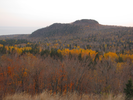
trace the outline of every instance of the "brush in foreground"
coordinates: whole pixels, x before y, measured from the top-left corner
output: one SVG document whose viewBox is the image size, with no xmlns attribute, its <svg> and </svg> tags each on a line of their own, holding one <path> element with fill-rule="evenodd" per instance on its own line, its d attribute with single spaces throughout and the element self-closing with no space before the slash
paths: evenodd
<svg viewBox="0 0 133 100">
<path fill-rule="evenodd" d="M 17 93 L 13 95 L 8 95 L 2 99 L 5 100 L 125 100 L 125 96 L 123 94 L 119 94 L 115 96 L 114 96 L 111 94 L 96 95 L 90 94 L 86 95 L 88 94 L 78 95 L 78 94 L 74 92 L 75 93 L 68 93 L 64 95 L 55 94 L 51 94 L 45 91 L 46 92 L 40 93 L 42 94 L 32 96 L 28 94 L 24 93 Z"/>
</svg>

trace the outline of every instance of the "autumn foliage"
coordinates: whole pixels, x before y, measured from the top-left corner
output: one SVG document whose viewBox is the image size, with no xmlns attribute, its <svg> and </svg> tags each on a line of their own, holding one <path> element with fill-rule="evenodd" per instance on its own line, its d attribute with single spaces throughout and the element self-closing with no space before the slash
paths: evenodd
<svg viewBox="0 0 133 100">
<path fill-rule="evenodd" d="M 114 52 L 108 52 L 103 54 L 99 54 L 99 52 L 94 51 L 90 49 L 83 49 L 79 47 L 77 47 L 74 49 L 62 49 L 52 48 L 51 50 L 45 49 L 46 50 L 41 49 L 35 45 L 31 47 L 30 46 L 25 47 L 11 46 L 3 46 L 1 43 L 0 48 L 1 55 L 0 58 L 0 97 L 10 94 L 25 92 L 30 94 L 32 95 L 36 94 L 41 93 L 45 90 L 49 91 L 49 93 L 58 94 L 56 93 L 64 94 L 75 91 L 80 94 L 86 94 L 91 93 L 96 94 L 109 93 L 111 92 L 115 94 L 122 93 L 126 83 L 127 83 L 128 79 L 133 79 L 133 55 L 131 54 L 117 54 Z"/>
</svg>

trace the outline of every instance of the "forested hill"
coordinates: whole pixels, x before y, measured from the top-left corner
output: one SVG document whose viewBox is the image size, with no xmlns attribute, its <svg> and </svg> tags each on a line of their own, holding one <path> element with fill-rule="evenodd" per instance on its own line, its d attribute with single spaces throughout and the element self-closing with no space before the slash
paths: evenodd
<svg viewBox="0 0 133 100">
<path fill-rule="evenodd" d="M 55 23 L 47 27 L 40 29 L 37 30 L 33 32 L 30 36 L 31 37 L 46 37 L 57 36 L 72 35 L 76 35 L 84 33 L 86 30 L 86 29 L 95 28 L 101 25 L 96 21 L 94 20 L 90 20 L 84 19 L 82 20 L 78 20 L 72 23 L 64 24 L 59 23 Z"/>
</svg>

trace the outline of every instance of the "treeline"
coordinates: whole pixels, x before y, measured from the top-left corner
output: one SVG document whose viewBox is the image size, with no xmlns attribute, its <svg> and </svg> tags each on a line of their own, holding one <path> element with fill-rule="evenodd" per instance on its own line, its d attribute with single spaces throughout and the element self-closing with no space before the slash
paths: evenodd
<svg viewBox="0 0 133 100">
<path fill-rule="evenodd" d="M 30 43 L 28 40 L 24 39 L 3 39 L 5 40 L 0 40 L 0 44 L 5 45 L 14 46 L 16 44 L 23 44 L 23 43 L 27 44 L 29 42 Z"/>
<path fill-rule="evenodd" d="M 47 49 L 42 49 L 39 45 L 35 44 L 31 44 L 29 43 L 24 47 L 20 47 L 16 45 L 14 46 L 5 46 L 1 44 L 0 45 L 0 53 L 1 55 L 6 54 L 13 54 L 22 55 L 28 53 L 30 53 L 36 56 L 37 55 L 44 57 L 42 58 L 47 58 L 45 57 L 49 56 L 57 60 L 60 59 L 61 61 L 66 57 L 73 58 L 71 57 L 77 58 L 81 61 L 86 59 L 89 58 L 93 59 L 91 60 L 97 62 L 95 61 L 99 60 L 101 61 L 103 58 L 112 60 L 113 61 L 119 63 L 127 63 L 132 64 L 133 62 L 133 54 L 131 54 L 127 52 L 129 54 L 118 54 L 113 52 L 109 52 L 102 54 L 101 53 L 97 51 L 97 52 L 90 49 L 83 49 L 79 47 L 74 49 L 66 49 L 68 48 L 60 49 L 55 48 Z"/>
<path fill-rule="evenodd" d="M 40 52 L 37 44 L 30 44 L 29 41 L 27 45 L 26 43 L 26 45 L 22 47 L 21 45 L 17 46 L 19 45 L 9 46 L 7 46 L 0 44 L 0 53 L 1 55 L 6 54 L 16 54 L 21 55 L 26 53 L 39 54 L 39 52 Z"/>
</svg>

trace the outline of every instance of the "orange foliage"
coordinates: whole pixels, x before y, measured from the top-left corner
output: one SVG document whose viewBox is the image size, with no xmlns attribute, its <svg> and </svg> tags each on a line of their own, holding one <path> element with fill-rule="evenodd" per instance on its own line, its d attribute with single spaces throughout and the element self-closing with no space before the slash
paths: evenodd
<svg viewBox="0 0 133 100">
<path fill-rule="evenodd" d="M 118 55 L 117 54 L 112 52 L 107 52 L 109 53 L 105 53 L 104 56 L 107 60 L 108 59 L 114 60 L 118 58 Z"/>
<path fill-rule="evenodd" d="M 71 49 L 73 50 L 65 49 L 60 50 L 59 48 L 57 52 L 62 54 L 63 56 L 67 56 L 71 53 L 73 55 L 79 55 L 81 52 L 81 57 L 83 58 L 87 56 L 91 56 L 92 59 L 94 59 L 97 53 L 97 52 L 90 49 L 85 49 L 87 50 L 79 48 L 77 49 Z"/>
<path fill-rule="evenodd" d="M 79 91 L 77 92 L 84 93 L 92 93 L 90 92 L 96 93 L 110 91 L 110 90 L 114 92 L 117 91 L 122 91 L 119 86 L 124 86 L 125 82 L 130 76 L 129 72 L 131 68 L 127 68 L 129 67 L 131 63 L 130 64 L 126 63 L 126 60 L 130 58 L 130 60 L 133 61 L 133 55 L 126 55 L 122 54 L 118 55 L 117 54 L 112 52 L 108 52 L 103 55 L 99 55 L 99 61 L 97 58 L 96 63 L 95 63 L 88 60 L 87 59 L 85 63 L 76 59 L 70 59 L 66 57 L 66 59 L 61 61 L 57 59 L 53 59 L 52 57 L 42 58 L 40 56 L 36 56 L 30 53 L 28 53 L 21 55 L 17 56 L 11 55 L 2 55 L 0 58 L 1 62 L 0 63 L 1 64 L 0 69 L 0 94 L 4 95 L 4 94 L 8 93 L 23 92 L 27 92 L 31 94 L 39 93 L 45 90 L 51 91 L 51 93 L 56 93 L 58 92 L 64 94 L 68 92 Z M 62 54 L 65 58 L 65 56 L 69 56 L 70 52 L 74 57 L 77 57 L 80 53 L 82 58 L 86 58 L 86 56 L 89 56 L 94 60 L 96 56 L 98 53 L 97 52 L 90 49 L 83 49 L 80 48 L 76 49 L 71 49 L 73 50 L 66 49 L 58 50 L 57 52 Z M 125 61 L 121 62 L 117 62 L 118 57 L 120 57 Z M 18 47 L 14 48 L 18 50 L 23 48 L 17 48 Z M 114 86 L 114 82 L 115 80 L 116 84 Z M 31 49 L 29 48 L 24 48 L 27 49 Z M 13 47 L 9 47 L 7 48 L 11 48 Z"/>
</svg>

